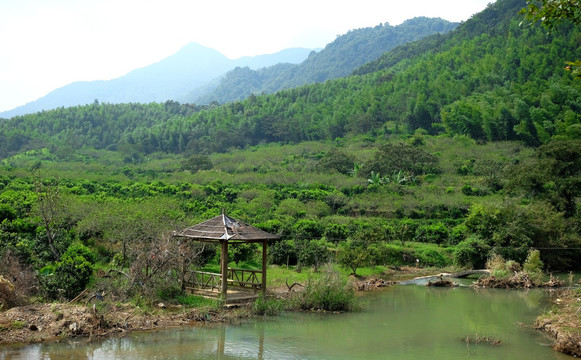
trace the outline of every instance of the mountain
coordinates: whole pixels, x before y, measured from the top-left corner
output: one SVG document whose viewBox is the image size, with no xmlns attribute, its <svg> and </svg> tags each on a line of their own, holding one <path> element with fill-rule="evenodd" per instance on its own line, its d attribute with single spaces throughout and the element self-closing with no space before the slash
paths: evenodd
<svg viewBox="0 0 581 360">
<path fill-rule="evenodd" d="M 101 102 L 115 103 L 138 102 L 162 102 L 168 100 L 181 100 L 194 90 L 207 84 L 227 71 L 240 66 L 252 68 L 260 68 L 280 63 L 301 63 L 313 49 L 295 48 L 289 49 L 273 54 L 247 57 L 231 60 L 217 51 L 195 43 L 191 43 L 180 49 L 177 53 L 162 60 L 157 63 L 132 71 L 124 76 L 112 80 L 102 81 L 83 81 L 70 84 L 55 90 L 40 99 L 6 112 L 0 113 L 0 117 L 9 118 L 14 116 L 62 107 L 73 106 L 92 103 L 97 99 Z"/>
<path fill-rule="evenodd" d="M 454 29 L 458 24 L 438 18 L 417 17 L 406 21 L 398 26 L 391 26 L 387 24 L 380 24 L 374 27 L 352 30 L 336 39 L 319 52 L 312 52 L 306 60 L 297 65 L 285 64 L 254 70 L 249 68 L 239 67 L 227 73 L 213 92 L 196 98 L 193 93 L 186 100 L 197 103 L 205 104 L 214 101 L 221 103 L 244 99 L 251 94 L 272 93 L 282 89 L 291 88 L 307 84 L 329 80 L 349 75 L 354 69 L 379 57 L 384 53 L 399 45 L 417 40 L 436 33 L 444 34 Z"/>
<path fill-rule="evenodd" d="M 200 106 L 171 102 L 142 105 L 130 104 L 93 104 L 78 108 L 59 109 L 0 121 L 0 158 L 28 150 L 42 148 L 66 149 L 63 156 L 83 147 L 121 149 L 126 153 L 150 154 L 156 152 L 191 154 L 206 154 L 265 143 L 297 143 L 303 141 L 336 140 L 345 137 L 363 136 L 371 141 L 381 137 L 398 136 L 418 136 L 421 142 L 421 134 L 444 135 L 482 142 L 511 140 L 523 142 L 530 146 L 545 144 L 554 139 L 581 139 L 581 84 L 565 67 L 566 62 L 578 57 L 581 28 L 564 22 L 556 31 L 549 33 L 538 24 L 522 25 L 523 17 L 517 13 L 526 5 L 526 0 L 498 0 L 449 33 L 433 35 L 412 43 L 396 47 L 373 62 L 356 69 L 355 75 L 248 98 L 220 106 L 215 104 Z"/>
</svg>

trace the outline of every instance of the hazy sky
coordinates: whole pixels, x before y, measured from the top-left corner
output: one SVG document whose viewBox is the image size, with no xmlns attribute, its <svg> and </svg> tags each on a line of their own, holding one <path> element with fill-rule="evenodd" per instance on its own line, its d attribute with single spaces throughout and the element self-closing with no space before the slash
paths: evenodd
<svg viewBox="0 0 581 360">
<path fill-rule="evenodd" d="M 117 78 L 134 69 L 154 63 L 174 53 L 191 41 L 215 49 L 232 59 L 243 56 L 273 53 L 289 47 L 320 48 L 351 29 L 370 27 L 387 22 L 393 26 L 416 16 L 440 17 L 452 21 L 463 21 L 486 7 L 492 0 L 297 0 L 289 1 L 263 0 L 0 0 L 0 111 L 6 111 L 46 95 L 50 91 L 75 81 Z"/>
</svg>

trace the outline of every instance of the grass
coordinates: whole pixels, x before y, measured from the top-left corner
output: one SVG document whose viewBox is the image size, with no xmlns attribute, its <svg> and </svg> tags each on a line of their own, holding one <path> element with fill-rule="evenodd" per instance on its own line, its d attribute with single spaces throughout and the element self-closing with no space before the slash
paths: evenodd
<svg viewBox="0 0 581 360">
<path fill-rule="evenodd" d="M 189 307 L 212 307 L 214 308 L 218 306 L 218 302 L 217 300 L 205 298 L 201 296 L 193 295 L 184 295 L 176 297 L 176 299 L 179 304 Z"/>
<path fill-rule="evenodd" d="M 376 266 L 370 266 L 362 267 L 357 269 L 357 276 L 368 277 L 379 276 L 387 272 L 389 268 L 386 266 L 378 265 Z M 336 270 L 346 277 L 350 275 L 352 271 L 349 269 L 342 268 L 336 265 Z"/>
<path fill-rule="evenodd" d="M 272 288 L 286 287 L 287 281 L 290 286 L 295 282 L 305 285 L 310 278 L 317 277 L 321 274 L 314 272 L 313 268 L 302 268 L 301 272 L 296 272 L 296 266 L 292 266 L 286 267 L 287 266 L 269 265 L 267 271 L 267 287 Z"/>
</svg>

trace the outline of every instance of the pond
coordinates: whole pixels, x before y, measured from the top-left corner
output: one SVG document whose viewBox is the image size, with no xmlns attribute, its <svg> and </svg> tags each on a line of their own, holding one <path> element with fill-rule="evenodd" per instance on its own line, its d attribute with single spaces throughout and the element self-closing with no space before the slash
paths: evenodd
<svg viewBox="0 0 581 360">
<path fill-rule="evenodd" d="M 0 359 L 91 359 L 336 359 L 542 359 L 569 359 L 566 355 L 554 352 L 548 344 L 549 340 L 540 333 L 526 326 L 532 324 L 536 316 L 547 306 L 550 293 L 545 290 L 476 290 L 468 287 L 448 288 L 431 288 L 414 285 L 397 285 L 363 296 L 364 308 L 361 312 L 339 314 L 319 313 L 287 313 L 277 317 L 253 320 L 240 325 L 222 325 L 191 327 L 148 333 L 134 334 L 128 337 L 109 339 L 101 342 L 71 341 L 62 343 L 0 348 Z M 487 342 L 474 343 L 475 338 L 501 341 L 497 346 Z"/>
</svg>

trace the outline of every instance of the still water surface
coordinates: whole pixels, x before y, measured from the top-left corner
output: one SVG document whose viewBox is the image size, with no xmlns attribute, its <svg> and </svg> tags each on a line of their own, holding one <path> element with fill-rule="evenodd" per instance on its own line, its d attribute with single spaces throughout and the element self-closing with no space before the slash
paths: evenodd
<svg viewBox="0 0 581 360">
<path fill-rule="evenodd" d="M 0 348 L 0 360 L 33 359 L 59 360 L 64 359 L 136 359 L 307 359 L 451 359 L 569 359 L 570 357 L 555 352 L 547 345 L 549 341 L 542 334 L 523 325 L 530 325 L 547 304 L 549 293 L 544 290 L 519 291 L 493 290 L 475 290 L 467 287 L 453 288 L 431 288 L 413 285 L 398 285 L 364 297 L 364 311 L 345 314 L 318 314 L 290 313 L 277 317 L 251 321 L 239 326 L 223 325 L 184 328 L 152 333 L 135 334 L 125 338 L 111 339 L 101 342 L 70 342 L 59 344 L 42 344 L 16 348 Z M 465 337 L 475 338 L 477 334 L 481 337 L 494 337 L 501 341 L 501 345 L 479 344 L 466 344 Z"/>
</svg>

